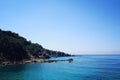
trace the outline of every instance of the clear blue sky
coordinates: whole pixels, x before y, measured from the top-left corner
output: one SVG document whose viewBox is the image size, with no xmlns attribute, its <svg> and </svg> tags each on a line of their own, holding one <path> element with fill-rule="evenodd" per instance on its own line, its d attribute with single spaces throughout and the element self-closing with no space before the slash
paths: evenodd
<svg viewBox="0 0 120 80">
<path fill-rule="evenodd" d="M 58 50 L 70 53 L 75 53 L 73 54 L 80 53 L 106 53 L 111 52 L 115 53 L 116 52 L 120 52 L 120 0 L 0 0 L 0 28 L 4 30 L 10 30 L 14 32 L 18 33 L 22 36 L 23 36 L 28 39 L 26 40 L 31 40 L 32 42 L 41 44 L 43 47 L 54 50 Z"/>
</svg>

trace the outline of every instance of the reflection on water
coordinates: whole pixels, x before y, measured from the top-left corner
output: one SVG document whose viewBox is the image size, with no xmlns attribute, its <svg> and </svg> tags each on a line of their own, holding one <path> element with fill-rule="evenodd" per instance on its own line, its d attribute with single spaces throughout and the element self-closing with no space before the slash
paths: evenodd
<svg viewBox="0 0 120 80">
<path fill-rule="evenodd" d="M 25 70 L 26 64 L 24 65 L 13 65 L 5 66 L 0 68 L 0 71 L 9 72 L 18 72 L 24 70 Z"/>
</svg>

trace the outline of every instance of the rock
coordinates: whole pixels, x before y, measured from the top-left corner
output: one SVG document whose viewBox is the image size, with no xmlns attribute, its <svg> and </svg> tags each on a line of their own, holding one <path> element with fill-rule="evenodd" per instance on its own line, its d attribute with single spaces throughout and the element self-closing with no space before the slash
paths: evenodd
<svg viewBox="0 0 120 80">
<path fill-rule="evenodd" d="M 72 62 L 74 60 L 71 58 L 67 60 L 70 62 Z"/>
<path fill-rule="evenodd" d="M 71 58 L 69 59 L 67 60 L 69 61 L 73 61 L 73 59 Z"/>
</svg>

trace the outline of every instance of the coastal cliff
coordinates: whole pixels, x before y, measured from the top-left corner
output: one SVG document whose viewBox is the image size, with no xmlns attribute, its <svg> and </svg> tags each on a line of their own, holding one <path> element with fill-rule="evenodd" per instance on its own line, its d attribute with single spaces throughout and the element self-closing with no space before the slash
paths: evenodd
<svg viewBox="0 0 120 80">
<path fill-rule="evenodd" d="M 53 57 L 69 56 L 70 56 L 72 55 L 63 52 L 50 50 L 48 49 L 43 48 L 40 44 L 36 43 L 32 43 L 31 41 L 27 41 L 24 37 L 19 36 L 19 34 L 9 31 L 4 31 L 0 29 L 0 64 L 2 64 L 4 62 L 17 62 L 36 59 L 41 59 Z"/>
</svg>

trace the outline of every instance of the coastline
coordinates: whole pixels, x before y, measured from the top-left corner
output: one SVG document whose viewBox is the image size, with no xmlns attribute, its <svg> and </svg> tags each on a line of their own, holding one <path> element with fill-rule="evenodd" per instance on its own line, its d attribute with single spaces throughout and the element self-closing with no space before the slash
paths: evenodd
<svg viewBox="0 0 120 80">
<path fill-rule="evenodd" d="M 5 62 L 0 63 L 0 67 L 10 65 L 22 64 L 33 63 L 31 62 L 36 63 L 51 63 L 55 62 L 64 61 L 72 62 L 74 60 L 71 58 L 63 60 L 55 60 L 41 59 L 33 59 L 20 61 L 16 61 L 12 62 L 8 61 L 3 61 Z"/>
</svg>

